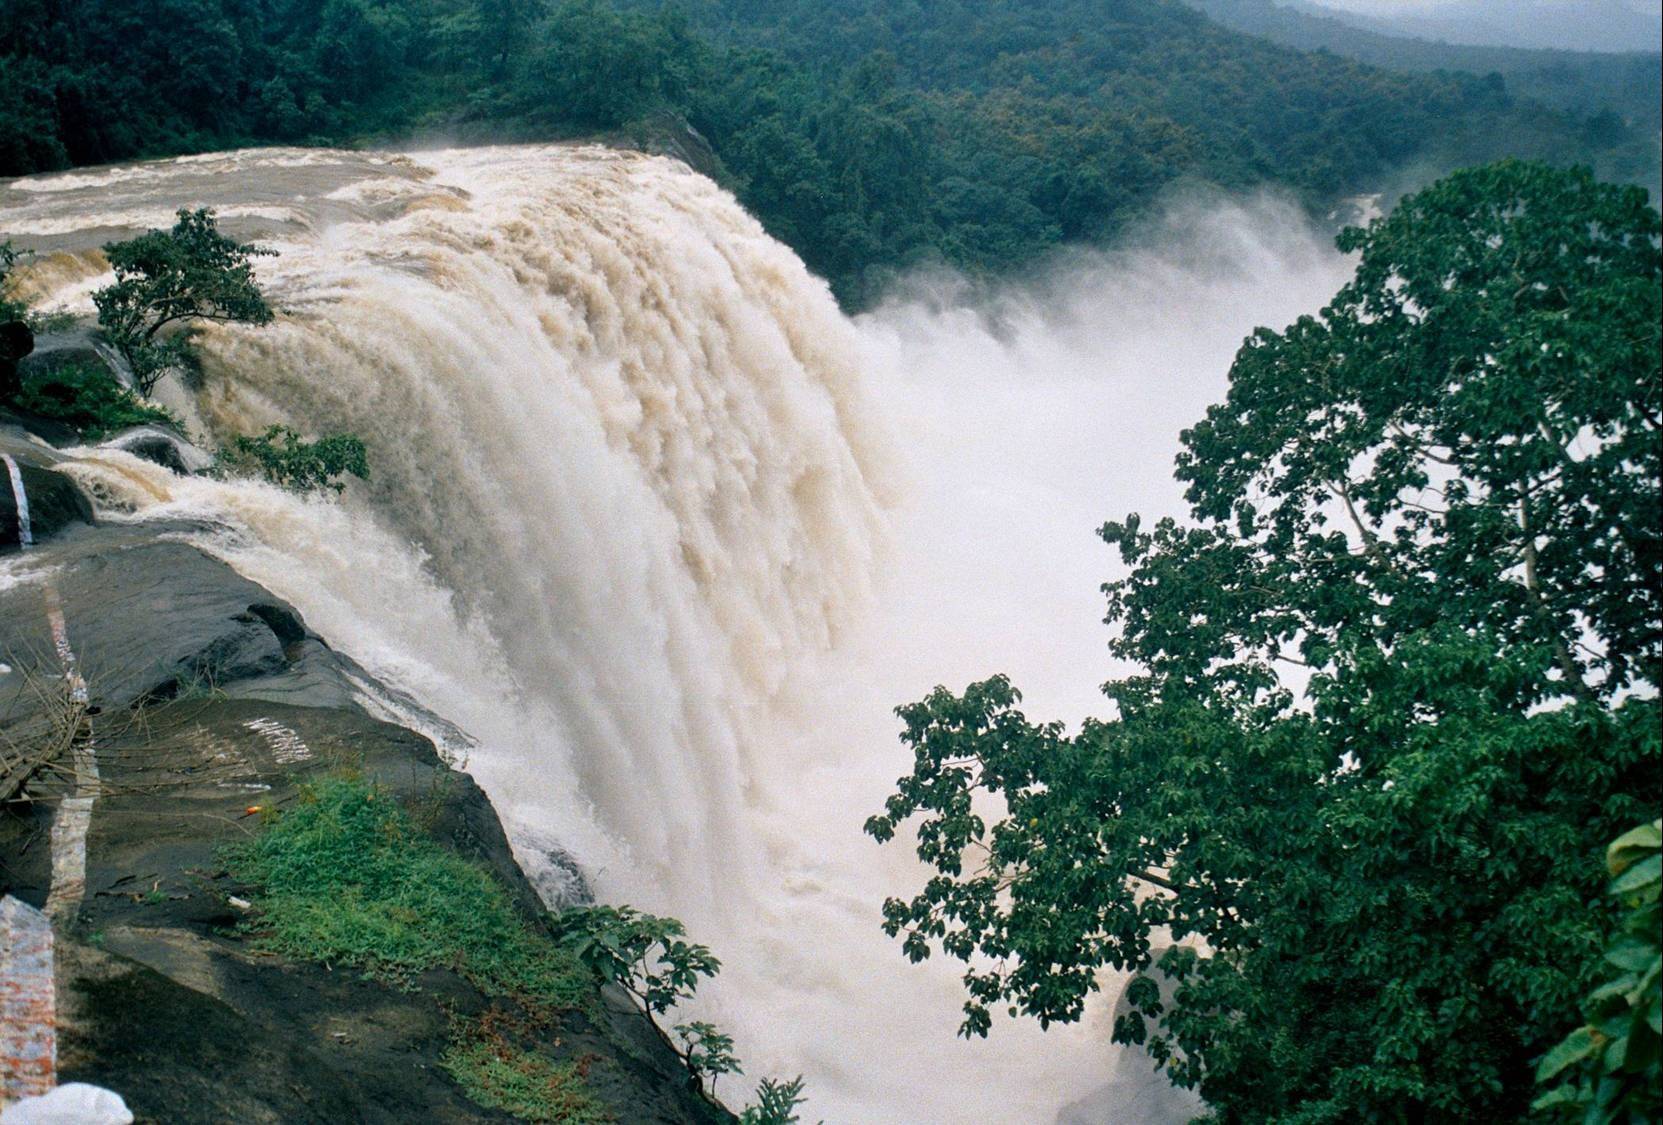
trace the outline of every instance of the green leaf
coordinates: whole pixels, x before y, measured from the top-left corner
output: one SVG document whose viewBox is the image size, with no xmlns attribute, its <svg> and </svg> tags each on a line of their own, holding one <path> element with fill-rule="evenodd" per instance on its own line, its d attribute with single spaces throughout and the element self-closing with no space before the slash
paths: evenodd
<svg viewBox="0 0 1663 1125">
<path fill-rule="evenodd" d="M 1610 884 L 1610 894 L 1627 896 L 1641 890 L 1646 887 L 1657 885 L 1663 878 L 1663 855 L 1653 854 L 1647 858 L 1642 859 L 1623 870 Z"/>
<path fill-rule="evenodd" d="M 1639 857 L 1649 852 L 1657 852 L 1663 848 L 1663 818 L 1651 823 L 1638 826 L 1625 833 L 1612 842 L 1607 851 L 1607 868 L 1613 876 L 1618 875 Z"/>
<path fill-rule="evenodd" d="M 1574 1064 L 1591 1057 L 1600 1049 L 1603 1039 L 1595 1029 L 1587 1026 L 1575 1030 L 1546 1054 L 1538 1065 L 1536 1073 L 1537 1083 L 1547 1081 Z"/>
</svg>

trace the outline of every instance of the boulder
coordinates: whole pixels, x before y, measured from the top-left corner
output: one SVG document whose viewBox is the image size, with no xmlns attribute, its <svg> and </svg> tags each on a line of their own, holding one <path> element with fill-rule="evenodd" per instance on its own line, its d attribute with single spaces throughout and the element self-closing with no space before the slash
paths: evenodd
<svg viewBox="0 0 1663 1125">
<path fill-rule="evenodd" d="M 11 478 L 10 466 L 0 464 L 0 525 L 0 552 L 20 549 L 25 532 L 25 522 L 31 543 L 37 543 L 57 535 L 71 524 L 93 524 L 93 508 L 76 483 L 66 475 L 13 456 L 12 461 L 19 473 L 15 480 Z M 21 508 L 17 495 L 19 484 L 23 494 Z"/>
</svg>

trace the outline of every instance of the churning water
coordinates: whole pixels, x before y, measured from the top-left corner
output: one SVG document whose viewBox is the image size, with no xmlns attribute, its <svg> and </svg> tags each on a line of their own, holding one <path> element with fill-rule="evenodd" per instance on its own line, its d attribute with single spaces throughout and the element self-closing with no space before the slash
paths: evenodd
<svg viewBox="0 0 1663 1125">
<path fill-rule="evenodd" d="M 1092 534 L 1103 518 L 1178 509 L 1169 471 L 1178 431 L 1221 394 L 1230 356 L 1246 331 L 1318 307 L 1348 270 L 1322 237 L 1274 201 L 1189 200 L 1118 251 L 1071 258 L 1023 286 L 974 295 L 950 278 L 917 278 L 877 311 L 850 321 L 800 263 L 712 183 L 672 161 L 593 147 L 482 148 L 391 157 L 300 149 L 229 153 L 0 183 L 0 233 L 43 252 L 27 279 L 36 300 L 83 309 L 105 272 L 97 244 L 169 221 L 177 206 L 217 206 L 225 229 L 280 250 L 259 272 L 281 315 L 271 327 L 207 329 L 203 386 L 169 397 L 209 441 L 283 421 L 311 433 L 350 429 L 367 441 L 374 478 L 339 501 L 301 499 L 262 485 L 181 477 L 117 451 L 88 450 L 74 468 L 112 518 L 200 520 L 194 541 L 292 602 L 331 643 L 468 736 L 450 740 L 500 808 L 528 868 L 553 876 L 551 849 L 575 856 L 600 897 L 679 917 L 725 961 L 720 979 L 702 988 L 698 1013 L 734 1032 L 749 1076 L 807 1074 L 811 1118 L 837 1122 L 1182 1121 L 1187 1109 L 1138 1058 L 1108 1044 L 1114 979 L 1083 1025 L 1052 1030 L 1001 1020 L 986 1043 L 955 1039 L 961 992 L 950 963 L 911 967 L 877 928 L 881 898 L 916 888 L 924 874 L 900 844 L 878 849 L 859 830 L 907 764 L 890 708 L 944 684 L 1011 672 L 1037 717 L 1083 718 L 1109 673 L 1099 591 L 1111 559 Z"/>
</svg>

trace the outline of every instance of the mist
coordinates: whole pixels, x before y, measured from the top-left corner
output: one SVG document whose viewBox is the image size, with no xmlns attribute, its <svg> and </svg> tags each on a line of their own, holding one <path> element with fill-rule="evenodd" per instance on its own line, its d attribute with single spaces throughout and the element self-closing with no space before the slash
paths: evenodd
<svg viewBox="0 0 1663 1125">
<path fill-rule="evenodd" d="M 1366 26 L 1389 33 L 1463 44 L 1564 50 L 1569 49 L 1611 52 L 1657 52 L 1663 42 L 1663 6 L 1656 0 L 1316 0 L 1295 6 L 1334 10 L 1360 19 Z"/>
</svg>

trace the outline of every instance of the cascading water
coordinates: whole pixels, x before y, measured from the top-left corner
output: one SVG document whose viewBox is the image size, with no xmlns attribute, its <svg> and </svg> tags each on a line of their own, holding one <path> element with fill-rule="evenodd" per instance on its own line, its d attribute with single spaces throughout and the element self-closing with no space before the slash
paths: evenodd
<svg viewBox="0 0 1663 1125">
<path fill-rule="evenodd" d="M 926 287 L 852 323 L 796 259 L 711 183 L 671 161 L 586 147 L 484 148 L 395 158 L 289 149 L 223 154 L 0 184 L 0 229 L 51 252 L 29 277 L 44 303 L 82 303 L 99 280 L 96 242 L 167 221 L 176 206 L 216 206 L 227 229 L 279 249 L 260 274 L 282 315 L 268 328 L 214 327 L 203 334 L 204 385 L 173 403 L 217 438 L 278 422 L 363 436 L 374 478 L 339 502 L 300 499 L 263 485 L 180 477 L 116 450 L 88 450 L 73 468 L 117 517 L 199 519 L 195 541 L 297 605 L 316 629 L 386 682 L 466 733 L 468 765 L 496 801 L 529 868 L 555 845 L 577 857 L 600 897 L 679 917 L 726 962 L 721 978 L 701 990 L 700 1012 L 734 1032 L 751 1076 L 807 1074 L 813 1114 L 832 1122 L 1164 1121 L 1180 1111 L 1144 1062 L 1111 1049 L 1103 1004 L 1082 1026 L 1051 1030 L 1001 1021 L 987 1043 L 955 1040 L 960 993 L 950 965 L 909 966 L 877 929 L 878 903 L 922 877 L 901 848 L 876 849 L 858 830 L 904 767 L 888 708 L 930 688 L 1008 670 L 1029 693 L 1033 713 L 1079 719 L 1106 673 L 1097 589 L 1109 561 L 1090 536 L 1103 517 L 1175 507 L 1168 471 L 1175 433 L 1219 393 L 1231 349 L 1254 323 L 1283 321 L 1333 292 L 1345 264 L 1289 213 L 1269 204 L 1189 206 L 1137 249 L 1060 265 L 1050 282 L 967 307 Z"/>
</svg>

